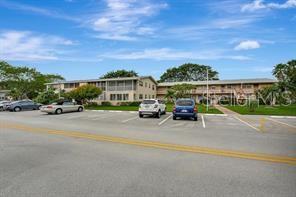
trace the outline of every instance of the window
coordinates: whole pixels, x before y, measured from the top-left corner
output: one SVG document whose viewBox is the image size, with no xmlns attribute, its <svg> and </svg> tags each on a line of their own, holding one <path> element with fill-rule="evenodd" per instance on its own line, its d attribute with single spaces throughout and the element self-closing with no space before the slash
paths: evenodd
<svg viewBox="0 0 296 197">
<path fill-rule="evenodd" d="M 194 105 L 193 101 L 189 100 L 180 100 L 176 102 L 176 105 L 181 106 L 193 106 Z"/>
<path fill-rule="evenodd" d="M 155 104 L 156 101 L 152 100 L 145 100 L 141 103 L 144 104 Z"/>
<path fill-rule="evenodd" d="M 148 99 L 151 99 L 151 95 L 147 96 L 150 98 Z"/>
<path fill-rule="evenodd" d="M 110 94 L 110 100 L 116 100 L 116 94 Z"/>
<path fill-rule="evenodd" d="M 123 100 L 129 100 L 129 94 L 123 94 Z"/>
<path fill-rule="evenodd" d="M 155 90 L 155 86 L 153 84 L 152 86 L 152 90 Z"/>
<path fill-rule="evenodd" d="M 64 88 L 75 88 L 79 87 L 79 83 L 66 83 L 65 85 L 64 83 Z"/>
<path fill-rule="evenodd" d="M 147 95 L 145 93 L 145 99 L 147 99 Z"/>
<path fill-rule="evenodd" d="M 143 82 L 141 81 L 139 81 L 139 86 L 143 86 Z"/>
<path fill-rule="evenodd" d="M 211 86 L 211 89 L 214 90 L 217 88 L 215 86 Z"/>
<path fill-rule="evenodd" d="M 152 99 L 154 99 L 154 95 L 152 95 Z"/>
<path fill-rule="evenodd" d="M 117 94 L 117 100 L 124 100 L 122 98 L 122 94 Z"/>
<path fill-rule="evenodd" d="M 139 99 L 142 100 L 143 99 L 143 95 L 141 94 L 139 94 Z"/>
<path fill-rule="evenodd" d="M 134 94 L 133 99 L 136 100 L 137 100 L 137 98 L 136 94 Z"/>
<path fill-rule="evenodd" d="M 147 87 L 147 82 L 145 82 L 145 87 Z"/>
<path fill-rule="evenodd" d="M 67 106 L 71 105 L 74 105 L 73 102 L 64 102 L 63 105 L 69 105 Z"/>
<path fill-rule="evenodd" d="M 227 88 L 230 89 L 231 89 L 231 85 L 227 85 Z"/>
<path fill-rule="evenodd" d="M 151 88 L 150 83 L 149 84 L 149 88 Z"/>
<path fill-rule="evenodd" d="M 253 86 L 249 84 L 243 84 L 242 87 L 244 89 L 251 89 Z"/>
</svg>

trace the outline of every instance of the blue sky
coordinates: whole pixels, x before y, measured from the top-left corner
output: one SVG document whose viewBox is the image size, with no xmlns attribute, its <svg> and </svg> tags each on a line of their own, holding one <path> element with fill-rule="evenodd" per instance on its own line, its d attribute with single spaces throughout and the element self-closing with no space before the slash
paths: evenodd
<svg viewBox="0 0 296 197">
<path fill-rule="evenodd" d="M 14 65 L 24 65 L 36 68 L 45 73 L 57 73 L 63 75 L 67 80 L 96 78 L 109 71 L 119 69 L 133 69 L 141 75 L 151 75 L 158 79 L 161 74 L 168 68 L 189 62 L 210 65 L 219 72 L 220 79 L 272 77 L 271 72 L 274 65 L 296 58 L 296 0 L 202 0 L 47 0 L 0 0 L 0 58 Z"/>
</svg>

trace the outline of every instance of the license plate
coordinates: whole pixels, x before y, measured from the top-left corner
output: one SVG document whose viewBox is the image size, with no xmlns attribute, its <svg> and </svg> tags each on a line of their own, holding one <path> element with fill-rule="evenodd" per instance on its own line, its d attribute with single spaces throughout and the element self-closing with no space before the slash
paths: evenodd
<svg viewBox="0 0 296 197">
<path fill-rule="evenodd" d="M 187 110 L 181 110 L 181 112 L 187 112 Z"/>
</svg>

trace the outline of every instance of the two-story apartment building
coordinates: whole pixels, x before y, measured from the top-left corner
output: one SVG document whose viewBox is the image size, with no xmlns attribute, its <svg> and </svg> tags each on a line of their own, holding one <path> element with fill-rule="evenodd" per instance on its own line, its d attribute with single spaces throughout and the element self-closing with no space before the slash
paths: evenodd
<svg viewBox="0 0 296 197">
<path fill-rule="evenodd" d="M 185 83 L 194 85 L 196 87 L 191 92 L 191 97 L 197 101 L 207 98 L 207 92 L 211 103 L 213 104 L 217 103 L 220 98 L 232 98 L 238 101 L 242 101 L 251 97 L 254 97 L 257 90 L 267 86 L 270 86 L 277 82 L 276 80 L 263 78 L 259 79 L 248 79 L 226 80 L 214 80 L 208 82 L 208 92 L 207 89 L 207 81 L 174 82 L 158 83 L 150 76 L 145 76 L 143 77 L 134 77 L 120 78 L 102 79 L 80 80 L 56 82 L 47 84 L 47 88 L 54 88 L 57 92 L 62 91 L 68 92 L 80 86 L 87 84 L 91 84 L 101 88 L 103 92 L 95 101 L 99 103 L 106 101 L 110 102 L 115 105 L 122 102 L 142 101 L 144 99 L 152 99 L 156 98 L 161 99 L 165 99 L 168 89 L 177 84 L 181 84 Z"/>
<path fill-rule="evenodd" d="M 225 80 L 218 80 L 206 81 L 202 81 L 180 82 L 176 82 L 158 83 L 157 88 L 157 97 L 161 99 L 165 98 L 168 89 L 177 84 L 181 84 L 185 83 L 194 85 L 196 88 L 191 91 L 192 98 L 193 98 L 197 101 L 207 98 L 207 92 L 210 102 L 215 105 L 219 100 L 227 98 L 232 98 L 238 101 L 242 101 L 251 97 L 254 97 L 257 90 L 265 87 L 270 86 L 277 82 L 276 80 L 272 79 L 261 78 L 259 79 L 247 79 Z M 207 88 L 207 83 L 208 85 L 208 91 Z"/>
<path fill-rule="evenodd" d="M 115 105 L 121 102 L 127 102 L 140 101 L 144 99 L 151 99 L 156 98 L 156 92 L 157 82 L 150 76 L 145 76 L 141 77 L 132 77 L 122 78 L 100 79 L 80 80 L 66 81 L 50 83 L 46 84 L 48 88 L 54 88 L 57 92 L 62 91 L 68 92 L 80 86 L 88 84 L 94 85 L 102 89 L 102 94 L 98 98 L 93 101 L 100 103 L 106 101 L 110 102 Z"/>
</svg>

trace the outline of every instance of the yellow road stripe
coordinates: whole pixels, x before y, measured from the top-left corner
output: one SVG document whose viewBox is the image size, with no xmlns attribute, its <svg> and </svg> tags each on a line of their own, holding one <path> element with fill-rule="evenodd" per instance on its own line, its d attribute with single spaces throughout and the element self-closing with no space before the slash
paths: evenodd
<svg viewBox="0 0 296 197">
<path fill-rule="evenodd" d="M 87 139 L 98 141 L 105 141 L 115 143 L 127 144 L 132 145 L 170 150 L 181 151 L 195 153 L 207 154 L 214 155 L 229 157 L 241 158 L 248 159 L 263 161 L 273 162 L 280 163 L 284 163 L 292 165 L 296 165 L 296 158 L 294 157 L 279 156 L 273 155 L 264 154 L 256 153 L 252 153 L 237 151 L 226 150 L 211 148 L 195 146 L 180 145 L 174 144 L 156 142 L 133 139 L 124 138 L 120 137 L 116 137 L 101 135 L 86 133 L 75 131 L 71 131 L 55 130 L 43 128 L 37 128 L 24 125 L 16 124 L 6 124 L 2 126 L 1 124 L 2 128 L 7 128 L 16 129 L 29 132 L 58 135 L 63 136 Z"/>
</svg>

